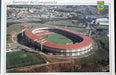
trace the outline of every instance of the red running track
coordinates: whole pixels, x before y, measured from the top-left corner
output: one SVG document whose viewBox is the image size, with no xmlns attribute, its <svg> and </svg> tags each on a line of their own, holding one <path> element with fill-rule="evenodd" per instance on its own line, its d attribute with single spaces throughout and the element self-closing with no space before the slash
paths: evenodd
<svg viewBox="0 0 116 75">
<path fill-rule="evenodd" d="M 87 36 L 84 35 L 80 33 L 70 30 L 62 28 L 56 28 L 54 29 L 59 29 L 71 32 L 76 34 L 82 37 L 83 39 L 83 41 L 79 43 L 71 44 L 59 44 L 53 43 L 44 39 L 44 40 L 43 43 L 44 41 L 43 45 L 49 47 L 61 49 L 73 49 L 85 47 L 91 44 L 92 44 L 92 39 Z M 30 29 L 26 31 L 25 30 L 25 35 L 31 39 L 37 41 L 35 42 L 41 43 L 40 39 L 41 41 L 41 39 L 40 35 L 39 37 L 38 34 L 46 33 L 48 32 L 39 32 L 35 34 L 32 33 L 33 29 L 34 30 L 39 28 L 33 28 L 31 29 Z M 46 28 L 46 29 L 49 27 L 40 27 L 42 28 Z M 50 28 L 52 28 L 51 26 Z"/>
</svg>

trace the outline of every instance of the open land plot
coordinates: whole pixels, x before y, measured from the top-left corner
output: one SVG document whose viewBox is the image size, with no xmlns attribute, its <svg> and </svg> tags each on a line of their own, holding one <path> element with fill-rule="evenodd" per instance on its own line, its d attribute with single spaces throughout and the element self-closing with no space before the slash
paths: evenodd
<svg viewBox="0 0 116 75">
<path fill-rule="evenodd" d="M 109 26 L 101 25 L 97 26 L 94 27 L 97 28 L 109 29 Z"/>
<path fill-rule="evenodd" d="M 13 51 L 15 52 L 10 52 L 6 53 L 6 67 L 7 69 L 14 68 L 23 67 L 37 64 L 43 64 L 47 62 L 41 57 L 41 55 L 28 52 L 22 51 Z"/>
<path fill-rule="evenodd" d="M 21 26 L 17 25 L 19 24 L 12 24 L 14 25 L 10 25 L 7 29 L 7 34 L 11 34 L 13 32 L 18 32 L 20 31 L 25 27 Z"/>
<path fill-rule="evenodd" d="M 63 26 L 64 25 L 69 26 L 73 26 L 70 24 L 72 24 L 70 20 L 61 20 L 57 21 L 50 21 L 45 24 L 57 25 L 59 25 Z"/>
</svg>

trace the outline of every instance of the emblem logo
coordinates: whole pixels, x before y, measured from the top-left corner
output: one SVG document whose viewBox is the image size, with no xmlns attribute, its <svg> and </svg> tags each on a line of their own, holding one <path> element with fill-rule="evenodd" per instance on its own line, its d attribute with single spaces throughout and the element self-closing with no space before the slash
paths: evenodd
<svg viewBox="0 0 116 75">
<path fill-rule="evenodd" d="M 103 10 L 104 8 L 104 1 L 98 1 L 97 3 L 97 7 L 99 10 Z"/>
</svg>

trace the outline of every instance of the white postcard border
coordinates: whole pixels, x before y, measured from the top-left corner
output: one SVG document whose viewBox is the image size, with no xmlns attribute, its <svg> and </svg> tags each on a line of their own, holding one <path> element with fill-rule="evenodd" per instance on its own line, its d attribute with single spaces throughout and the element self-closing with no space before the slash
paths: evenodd
<svg viewBox="0 0 116 75">
<path fill-rule="evenodd" d="M 12 3 L 4 2 L 6 3 L 2 3 L 2 7 L 1 12 L 2 10 L 1 17 L 2 17 L 1 20 L 2 20 L 1 23 L 1 62 L 2 60 L 1 65 L 1 74 L 10 75 L 17 75 L 15 74 L 22 75 L 20 74 L 27 75 L 34 75 L 32 74 L 37 75 L 47 75 L 45 74 L 52 75 L 50 74 L 60 75 L 60 74 L 64 75 L 68 74 L 66 75 L 73 75 L 71 74 L 75 75 L 79 74 L 77 75 L 99 75 L 97 74 L 104 75 L 114 75 L 115 70 L 114 69 L 114 65 L 115 67 L 114 62 L 114 54 L 115 56 L 114 52 L 115 48 L 114 50 L 114 9 L 113 4 L 110 4 L 113 2 L 107 3 L 105 4 L 108 5 L 109 5 L 109 17 L 110 15 L 109 19 L 110 17 L 109 21 L 110 19 L 109 35 L 110 33 L 109 38 L 109 44 L 110 42 L 109 47 L 109 51 L 110 55 L 109 53 L 110 59 L 109 57 L 110 61 L 110 72 L 106 73 L 108 72 L 80 72 L 76 73 L 78 72 L 74 73 L 76 72 L 65 73 L 61 72 L 53 73 L 6 73 L 6 21 L 7 23 L 6 18 L 6 6 L 9 5 L 13 5 L 11 4 L 16 5 Z M 55 4 L 56 5 L 97 5 L 94 3 L 87 3 L 89 4 L 83 3 L 72 3 L 74 4 L 70 3 L 58 3 L 60 4 Z M 51 5 L 55 5 L 53 4 L 51 4 Z M 20 4 L 15 4 L 18 5 Z M 46 3 L 45 5 L 47 5 Z"/>
</svg>

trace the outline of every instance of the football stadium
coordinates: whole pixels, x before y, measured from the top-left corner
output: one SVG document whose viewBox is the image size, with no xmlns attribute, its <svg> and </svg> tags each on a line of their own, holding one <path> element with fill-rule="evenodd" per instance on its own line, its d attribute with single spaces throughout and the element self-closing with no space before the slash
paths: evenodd
<svg viewBox="0 0 116 75">
<path fill-rule="evenodd" d="M 78 56 L 83 55 L 89 52 L 93 49 L 93 44 L 92 44 L 93 42 L 91 38 L 87 36 L 84 35 L 84 34 L 77 32 L 67 29 L 55 27 L 42 27 L 38 28 L 34 28 L 26 30 L 25 31 L 21 33 L 21 37 L 22 35 L 24 42 L 25 40 L 25 44 L 36 50 L 40 50 L 44 52 L 47 52 L 54 55 L 67 56 Z M 65 41 L 62 43 L 58 42 L 60 41 L 62 42 L 62 40 L 59 40 L 55 39 L 59 36 L 63 36 L 64 37 L 60 37 L 60 39 L 65 38 L 66 41 Z M 53 40 L 55 41 L 50 41 L 48 38 L 50 37 Z M 55 36 L 57 37 L 52 37 Z M 57 42 L 55 42 L 56 40 Z"/>
</svg>

